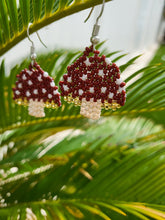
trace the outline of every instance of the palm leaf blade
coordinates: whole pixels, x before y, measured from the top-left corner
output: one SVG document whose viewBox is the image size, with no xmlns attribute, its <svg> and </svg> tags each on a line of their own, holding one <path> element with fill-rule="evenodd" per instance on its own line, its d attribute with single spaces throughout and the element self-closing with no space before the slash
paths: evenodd
<svg viewBox="0 0 165 220">
<path fill-rule="evenodd" d="M 7 8 L 5 0 L 3 0 L 1 1 L 0 14 L 1 24 L 3 28 L 3 33 L 5 40 L 6 38 L 5 43 L 7 43 L 7 42 L 10 38 L 10 31 L 8 17 Z"/>
<path fill-rule="evenodd" d="M 28 25 L 30 20 L 30 1 L 19 0 L 20 5 L 21 15 L 23 22 L 24 27 L 27 28 Z"/>
<path fill-rule="evenodd" d="M 17 33 L 19 29 L 18 23 L 17 8 L 16 0 L 11 0 L 13 1 L 6 0 L 6 3 L 8 10 L 10 18 L 11 25 L 12 27 L 12 31 Z"/>
</svg>

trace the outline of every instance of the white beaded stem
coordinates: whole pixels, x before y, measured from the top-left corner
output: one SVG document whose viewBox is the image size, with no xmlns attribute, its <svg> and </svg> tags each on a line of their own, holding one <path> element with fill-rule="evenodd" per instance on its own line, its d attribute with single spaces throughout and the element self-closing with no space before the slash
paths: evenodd
<svg viewBox="0 0 165 220">
<path fill-rule="evenodd" d="M 84 99 L 83 97 L 80 111 L 80 114 L 84 116 L 85 117 L 95 120 L 99 119 L 100 118 L 101 110 L 101 100 L 99 100 L 96 102 L 93 101 L 93 99 L 90 99 L 90 101 L 86 101 L 85 97 Z"/>
<path fill-rule="evenodd" d="M 28 109 L 29 115 L 36 117 L 45 117 L 44 106 L 44 102 L 42 101 L 35 101 L 31 99 L 29 102 L 29 106 Z"/>
</svg>

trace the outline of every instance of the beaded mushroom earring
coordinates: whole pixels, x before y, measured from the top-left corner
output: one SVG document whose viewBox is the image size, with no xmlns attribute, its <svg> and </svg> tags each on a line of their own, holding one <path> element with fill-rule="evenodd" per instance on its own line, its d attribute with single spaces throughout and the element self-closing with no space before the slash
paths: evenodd
<svg viewBox="0 0 165 220">
<path fill-rule="evenodd" d="M 99 15 L 96 20 L 93 30 L 91 40 L 92 45 L 86 48 L 82 56 L 77 59 L 74 63 L 67 67 L 67 73 L 63 77 L 63 81 L 60 81 L 61 96 L 64 96 L 64 100 L 70 103 L 80 106 L 80 114 L 88 118 L 95 120 L 100 119 L 101 109 L 109 110 L 110 109 L 114 111 L 124 105 L 126 99 L 125 82 L 121 79 L 119 67 L 108 58 L 104 55 L 101 56 L 99 51 L 95 49 L 95 45 L 99 43 L 99 39 L 98 35 L 100 26 L 98 23 L 99 19 L 102 15 L 105 3 L 105 0 L 104 0 L 101 11 Z M 89 18 L 94 8 L 92 8 L 91 12 L 86 20 Z"/>
<path fill-rule="evenodd" d="M 31 24 L 29 24 L 27 30 L 27 35 L 29 40 L 32 44 L 31 49 L 31 62 L 28 69 L 23 69 L 19 75 L 17 75 L 17 79 L 15 88 L 13 88 L 14 97 L 13 98 L 17 104 L 21 105 L 28 106 L 28 111 L 29 115 L 36 117 L 45 117 L 44 107 L 54 109 L 60 106 L 61 106 L 60 95 L 59 91 L 58 93 L 58 88 L 55 84 L 53 78 L 49 76 L 49 74 L 43 70 L 41 68 L 36 61 L 36 56 L 34 42 L 30 39 L 29 32 L 29 28 Z M 46 47 L 42 41 L 41 40 L 38 33 L 36 32 L 38 37 L 42 44 Z"/>
</svg>

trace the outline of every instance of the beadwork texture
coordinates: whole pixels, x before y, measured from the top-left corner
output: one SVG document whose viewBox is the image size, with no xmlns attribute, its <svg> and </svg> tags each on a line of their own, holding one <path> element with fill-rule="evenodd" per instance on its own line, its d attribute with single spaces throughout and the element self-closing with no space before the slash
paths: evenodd
<svg viewBox="0 0 165 220">
<path fill-rule="evenodd" d="M 44 107 L 56 109 L 54 108 L 61 106 L 60 98 L 60 94 L 58 91 L 58 87 L 56 86 L 52 77 L 50 77 L 48 73 L 43 71 L 39 65 L 35 62 L 33 66 L 31 65 L 30 64 L 29 69 L 23 69 L 19 75 L 17 75 L 18 81 L 16 82 L 16 86 L 13 90 L 14 96 L 13 98 L 17 104 L 21 105 L 28 106 L 29 115 L 37 117 L 44 117 L 45 115 L 44 111 Z"/>
<path fill-rule="evenodd" d="M 82 56 L 76 60 L 73 64 L 67 67 L 67 74 L 63 75 L 63 80 L 59 83 L 61 91 L 61 95 L 64 96 L 64 100 L 69 103 L 73 103 L 76 105 L 81 106 L 80 114 L 86 117 L 93 119 L 99 119 L 101 111 L 101 108 L 108 109 L 116 110 L 116 108 L 119 108 L 125 104 L 126 99 L 125 82 L 121 79 L 119 67 L 115 63 L 111 63 L 110 59 L 104 55 L 100 56 L 100 52 L 97 50 L 93 50 L 93 45 L 89 48 L 87 47 Z"/>
</svg>

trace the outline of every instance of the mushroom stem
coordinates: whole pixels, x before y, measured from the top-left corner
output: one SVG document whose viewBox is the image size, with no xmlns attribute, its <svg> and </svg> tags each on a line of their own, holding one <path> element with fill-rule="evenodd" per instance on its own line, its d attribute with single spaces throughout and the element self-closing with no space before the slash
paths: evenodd
<svg viewBox="0 0 165 220">
<path fill-rule="evenodd" d="M 90 100 L 91 101 L 86 101 L 85 97 L 84 99 L 83 97 L 80 111 L 80 114 L 86 117 L 91 119 L 96 120 L 100 118 L 101 110 L 101 100 L 97 100 L 97 102 L 94 102 L 92 97 Z"/>
<path fill-rule="evenodd" d="M 29 115 L 36 117 L 45 117 L 44 106 L 44 102 L 42 101 L 35 100 L 35 101 L 31 99 L 29 102 L 29 106 L 28 109 Z"/>
</svg>

